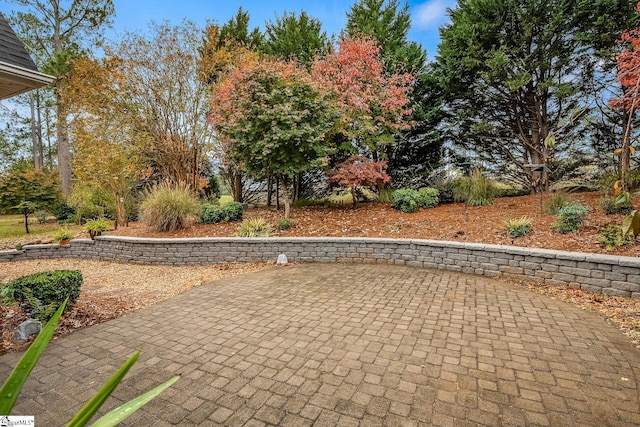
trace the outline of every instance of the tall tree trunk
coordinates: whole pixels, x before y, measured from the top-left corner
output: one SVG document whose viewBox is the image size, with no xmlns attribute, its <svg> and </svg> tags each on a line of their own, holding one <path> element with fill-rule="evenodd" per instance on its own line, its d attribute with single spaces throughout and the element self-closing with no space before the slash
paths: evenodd
<svg viewBox="0 0 640 427">
<path fill-rule="evenodd" d="M 631 126 L 633 119 L 631 111 L 625 110 L 623 117 L 623 131 L 621 151 L 620 160 L 620 169 L 622 173 L 629 172 L 630 168 L 630 157 L 631 135 Z"/>
<path fill-rule="evenodd" d="M 56 110 L 56 128 L 58 156 L 58 165 L 61 182 L 62 192 L 65 197 L 70 195 L 72 191 L 72 172 L 70 148 L 68 138 L 67 118 L 60 92 L 60 85 L 63 85 L 59 75 L 57 80 L 54 84 L 54 90 Z M 51 4 L 53 8 L 54 24 L 53 42 L 55 55 L 58 56 L 63 53 L 63 48 L 61 36 L 61 25 L 60 6 L 59 1 L 53 1 Z"/>
<path fill-rule="evenodd" d="M 72 191 L 72 180 L 71 157 L 70 148 L 68 140 L 68 132 L 66 118 L 60 94 L 56 91 L 55 97 L 56 97 L 57 132 L 58 160 L 59 175 L 61 180 L 62 192 L 64 196 L 69 196 Z"/>
<path fill-rule="evenodd" d="M 282 177 L 282 187 L 284 206 L 284 218 L 288 220 L 289 218 L 290 220 L 290 206 L 291 202 L 289 198 L 288 185 L 288 178 L 285 174 Z"/>
<path fill-rule="evenodd" d="M 28 213 L 24 213 L 24 222 L 26 234 L 30 234 L 30 233 L 28 225 Z"/>
<path fill-rule="evenodd" d="M 40 120 L 39 101 L 36 107 L 36 96 L 34 92 L 31 92 L 29 97 L 31 118 L 31 133 L 34 163 L 34 167 L 40 171 L 43 167 L 43 151 L 41 133 L 41 124 Z"/>
<path fill-rule="evenodd" d="M 127 221 L 126 209 L 124 201 L 124 196 L 120 192 L 116 191 L 114 194 L 116 207 L 116 230 L 119 225 L 125 225 Z"/>
<path fill-rule="evenodd" d="M 192 192 L 197 198 L 198 194 L 199 188 L 197 181 L 198 175 L 198 148 L 196 144 L 194 144 L 193 150 L 192 181 Z"/>
<path fill-rule="evenodd" d="M 545 185 L 544 180 L 545 174 L 542 172 L 532 170 L 539 166 L 544 165 L 543 154 L 535 150 L 531 151 L 531 163 L 532 167 L 530 168 L 531 182 L 531 187 L 534 194 L 538 194 L 544 192 Z"/>
<path fill-rule="evenodd" d="M 272 205 L 273 182 L 273 177 L 272 175 L 268 175 L 267 180 L 267 207 L 271 207 Z"/>
<path fill-rule="evenodd" d="M 276 177 L 276 209 L 279 210 L 280 210 L 280 179 L 277 175 Z"/>
<path fill-rule="evenodd" d="M 234 171 L 234 175 L 233 180 L 234 178 L 233 193 L 234 201 L 241 203 L 243 202 L 242 181 L 242 177 L 239 171 Z"/>
<path fill-rule="evenodd" d="M 49 170 L 53 170 L 53 154 L 51 140 L 51 127 L 50 112 L 49 108 L 45 108 L 45 125 L 47 144 L 47 165 Z"/>
<path fill-rule="evenodd" d="M 294 176 L 294 186 L 293 191 L 292 202 L 294 202 L 300 199 L 302 190 L 302 175 L 301 173 Z"/>
</svg>

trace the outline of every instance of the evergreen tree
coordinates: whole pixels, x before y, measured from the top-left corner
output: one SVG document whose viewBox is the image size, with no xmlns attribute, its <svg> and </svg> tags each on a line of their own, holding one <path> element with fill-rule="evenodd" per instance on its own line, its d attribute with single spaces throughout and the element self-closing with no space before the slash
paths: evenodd
<svg viewBox="0 0 640 427">
<path fill-rule="evenodd" d="M 265 54 L 270 55 L 278 59 L 288 60 L 293 59 L 306 66 L 310 65 L 316 55 L 325 53 L 330 51 L 331 44 L 327 36 L 326 32 L 322 31 L 322 24 L 318 19 L 310 17 L 304 10 L 298 15 L 291 13 L 286 13 L 281 17 L 277 17 L 275 22 L 268 22 L 266 25 L 265 41 L 261 49 Z"/>
<path fill-rule="evenodd" d="M 426 53 L 419 44 L 406 40 L 411 24 L 411 20 L 408 10 L 408 3 L 401 8 L 396 0 L 360 0 L 351 7 L 351 11 L 347 15 L 347 22 L 345 30 L 346 35 L 351 37 L 368 36 L 376 40 L 380 46 L 382 55 L 385 60 L 386 70 L 392 72 L 399 71 L 418 72 L 422 70 L 426 60 Z"/>
<path fill-rule="evenodd" d="M 264 41 L 264 36 L 256 26 L 250 33 L 249 28 L 249 24 L 250 18 L 249 13 L 240 7 L 235 15 L 221 27 L 218 45 L 219 48 L 227 44 L 232 44 L 244 47 L 253 50 L 258 49 Z"/>
<path fill-rule="evenodd" d="M 548 187 L 549 179 L 547 172 L 536 172 L 532 166 L 549 166 L 565 153 L 569 153 L 581 139 L 581 123 L 579 119 L 586 111 L 585 86 L 600 71 L 598 55 L 611 48 L 622 31 L 633 19 L 633 6 L 629 1 L 615 0 L 584 1 L 496 0 L 459 0 L 457 9 L 450 11 L 451 23 L 441 30 L 442 41 L 439 47 L 438 66 L 445 76 L 448 109 L 455 116 L 447 124 L 454 130 L 453 141 L 474 152 L 483 161 L 497 165 L 534 191 L 543 191 Z"/>
<path fill-rule="evenodd" d="M 437 127 L 444 114 L 441 97 L 442 93 L 433 67 L 426 65 L 426 51 L 417 43 L 409 41 L 407 37 L 411 22 L 407 3 L 401 8 L 397 0 L 360 0 L 352 6 L 351 10 L 347 15 L 347 22 L 345 32 L 347 36 L 365 35 L 373 38 L 379 44 L 387 73 L 399 71 L 407 71 L 417 76 L 409 107 L 412 111 L 411 121 L 415 124 L 412 128 L 398 136 L 393 143 L 386 146 L 384 156 L 388 161 L 388 172 L 391 176 L 393 185 L 397 187 L 408 185 L 420 186 L 425 185 L 430 172 L 439 166 L 443 139 Z"/>
</svg>

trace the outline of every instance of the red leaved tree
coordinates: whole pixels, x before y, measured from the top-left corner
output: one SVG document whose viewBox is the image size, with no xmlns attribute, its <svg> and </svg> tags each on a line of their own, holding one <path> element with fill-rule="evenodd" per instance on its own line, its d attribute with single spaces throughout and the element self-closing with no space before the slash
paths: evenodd
<svg viewBox="0 0 640 427">
<path fill-rule="evenodd" d="M 381 148 L 393 141 L 396 133 L 410 128 L 409 117 L 411 112 L 408 106 L 410 101 L 409 96 L 415 76 L 408 74 L 385 74 L 379 46 L 372 38 L 349 38 L 339 42 L 337 51 L 315 60 L 311 71 L 314 79 L 335 93 L 337 103 L 342 115 L 342 131 L 348 144 L 355 143 L 354 152 L 366 152 L 376 159 L 382 157 Z"/>
<path fill-rule="evenodd" d="M 390 182 L 390 176 L 384 171 L 387 165 L 387 161 L 381 161 L 375 162 L 368 158 L 363 156 L 351 156 L 345 161 L 336 165 L 336 167 L 329 179 L 329 183 L 334 184 L 338 184 L 345 187 L 349 187 L 351 190 L 354 208 L 357 203 L 357 187 L 362 186 L 374 189 L 379 186 L 386 184 Z"/>
<path fill-rule="evenodd" d="M 616 152 L 620 157 L 620 168 L 622 175 L 622 182 L 624 186 L 624 174 L 630 170 L 630 155 L 634 153 L 635 149 L 631 144 L 631 131 L 634 113 L 636 113 L 640 102 L 640 28 L 636 28 L 631 30 L 625 30 L 618 42 L 622 47 L 618 55 L 617 60 L 618 71 L 615 78 L 620 82 L 624 92 L 623 96 L 619 98 L 610 99 L 610 107 L 617 109 L 622 109 L 624 112 L 622 146 Z M 636 9 L 640 14 L 640 2 L 636 5 Z"/>
</svg>

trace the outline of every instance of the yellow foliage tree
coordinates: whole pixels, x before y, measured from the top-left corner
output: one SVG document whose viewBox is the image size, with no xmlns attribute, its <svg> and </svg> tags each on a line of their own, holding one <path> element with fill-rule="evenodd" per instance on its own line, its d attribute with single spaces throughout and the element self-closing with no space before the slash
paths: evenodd
<svg viewBox="0 0 640 427">
<path fill-rule="evenodd" d="M 112 193 L 114 197 L 118 224 L 126 224 L 127 215 L 125 201 L 135 183 L 144 176 L 146 169 L 137 154 L 136 145 L 136 134 L 127 124 L 128 109 L 124 108 L 122 94 L 119 90 L 121 81 L 124 77 L 118 70 L 118 61 L 111 59 L 99 61 L 83 58 L 75 62 L 72 74 L 66 89 L 67 99 L 71 100 L 73 119 L 70 124 L 74 140 L 75 155 L 73 161 L 74 176 L 83 183 L 102 188 Z"/>
</svg>

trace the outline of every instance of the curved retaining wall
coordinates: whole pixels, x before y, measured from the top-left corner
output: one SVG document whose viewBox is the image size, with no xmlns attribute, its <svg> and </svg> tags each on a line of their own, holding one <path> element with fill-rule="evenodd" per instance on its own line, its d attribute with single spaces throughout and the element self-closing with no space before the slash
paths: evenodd
<svg viewBox="0 0 640 427">
<path fill-rule="evenodd" d="M 395 264 L 438 269 L 496 277 L 505 276 L 533 278 L 554 285 L 567 285 L 598 293 L 636 298 L 640 298 L 640 258 L 568 252 L 510 246 L 425 240 L 350 238 L 218 238 L 162 239 L 103 236 L 95 240 L 83 239 L 72 240 L 69 245 L 39 245 L 25 246 L 23 250 L 0 251 L 0 262 L 49 258 L 79 258 L 127 263 L 177 265 L 273 261 L 283 252 L 292 261 L 329 263 L 340 262 Z"/>
</svg>

